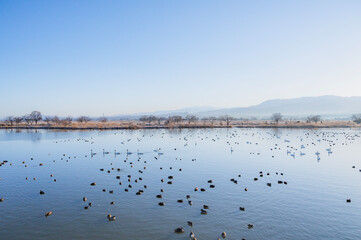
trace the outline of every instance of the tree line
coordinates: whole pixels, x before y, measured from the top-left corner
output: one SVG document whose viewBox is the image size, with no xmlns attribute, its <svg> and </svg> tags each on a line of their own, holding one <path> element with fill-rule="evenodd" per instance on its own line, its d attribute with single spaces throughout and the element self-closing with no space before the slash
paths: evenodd
<svg viewBox="0 0 361 240">
<path fill-rule="evenodd" d="M 200 121 L 200 120 L 204 122 L 208 121 L 212 124 L 212 126 L 215 121 L 219 121 L 221 125 L 224 121 L 228 127 L 229 126 L 232 120 L 236 120 L 236 118 L 234 118 L 228 115 L 217 117 L 206 117 L 201 119 L 198 117 L 194 115 L 188 115 L 184 117 L 180 115 L 176 115 L 165 117 L 158 117 L 151 115 L 140 116 L 139 120 L 142 122 L 149 123 L 147 124 L 155 123 L 159 124 L 163 123 L 165 125 L 178 125 L 182 123 L 188 123 L 188 125 L 194 124 Z"/>
<path fill-rule="evenodd" d="M 28 125 L 37 125 L 41 121 L 45 122 L 48 125 L 62 125 L 66 126 L 71 125 L 74 120 L 72 116 L 69 116 L 61 118 L 57 116 L 47 116 L 43 117 L 40 111 L 33 111 L 29 114 L 24 114 L 26 115 L 18 117 L 10 116 L 6 117 L 4 122 L 8 125 L 12 126 L 17 125 L 22 125 L 20 124 L 25 123 Z M 81 116 L 75 119 L 79 124 L 80 123 L 87 123 L 91 121 L 92 120 L 90 117 L 86 116 Z M 104 123 L 108 121 L 108 120 L 105 116 L 98 118 L 98 121 Z"/>
<path fill-rule="evenodd" d="M 184 117 L 180 115 L 176 115 L 165 117 L 159 117 L 152 115 L 143 115 L 138 120 L 144 123 L 152 124 L 152 123 L 168 125 L 177 125 L 187 123 L 190 125 L 195 124 L 200 121 L 203 121 L 203 124 L 209 123 L 213 126 L 217 121 L 221 125 L 225 124 L 226 126 L 230 126 L 231 122 L 235 120 L 242 120 L 247 122 L 248 119 L 237 118 L 227 115 L 216 117 L 213 116 L 209 117 L 200 118 L 195 115 L 187 115 Z M 87 116 L 80 116 L 74 120 L 71 116 L 61 118 L 57 116 L 49 116 L 43 117 L 40 111 L 33 111 L 29 114 L 25 114 L 24 116 L 18 117 L 10 116 L 5 118 L 5 123 L 10 126 L 19 125 L 25 123 L 28 125 L 37 125 L 41 121 L 45 122 L 48 125 L 62 125 L 66 126 L 71 125 L 73 121 L 77 121 L 79 123 L 87 123 L 93 120 Z M 317 123 L 322 121 L 321 115 L 308 115 L 305 120 L 308 123 Z M 277 124 L 285 119 L 281 113 L 275 113 L 269 118 L 273 123 Z M 351 116 L 352 121 L 357 124 L 361 124 L 361 114 L 355 114 Z M 109 120 L 104 116 L 97 119 L 97 121 L 104 123 Z"/>
</svg>

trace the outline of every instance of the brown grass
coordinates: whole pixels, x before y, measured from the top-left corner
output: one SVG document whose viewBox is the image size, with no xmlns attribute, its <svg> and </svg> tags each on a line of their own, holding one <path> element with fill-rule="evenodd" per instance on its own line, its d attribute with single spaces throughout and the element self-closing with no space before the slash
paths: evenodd
<svg viewBox="0 0 361 240">
<path fill-rule="evenodd" d="M 64 129 L 75 130 L 118 129 L 130 129 L 175 128 L 225 128 L 229 127 L 248 128 L 352 128 L 357 128 L 361 126 L 351 121 L 324 121 L 317 123 L 310 123 L 303 121 L 284 121 L 277 124 L 270 121 L 260 120 L 245 121 L 237 120 L 232 121 L 227 127 L 226 122 L 222 122 L 218 121 L 199 121 L 194 123 L 182 122 L 178 124 L 173 123 L 164 125 L 163 121 L 161 124 L 155 123 L 146 123 L 139 121 L 114 121 L 104 122 L 92 121 L 85 123 L 73 122 L 69 125 L 59 124 L 60 125 L 52 124 L 48 124 L 45 122 L 40 122 L 36 125 L 28 125 L 24 123 L 17 125 L 13 125 L 13 126 L 0 122 L 0 128 L 20 128 L 27 129 L 31 128 L 42 129 Z"/>
</svg>

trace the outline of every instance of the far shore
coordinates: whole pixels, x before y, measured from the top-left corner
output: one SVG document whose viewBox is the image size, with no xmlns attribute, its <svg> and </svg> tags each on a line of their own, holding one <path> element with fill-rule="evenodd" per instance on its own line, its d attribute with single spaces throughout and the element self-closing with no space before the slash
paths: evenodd
<svg viewBox="0 0 361 240">
<path fill-rule="evenodd" d="M 228 123 L 220 121 L 211 121 L 183 122 L 175 124 L 165 124 L 161 122 L 154 122 L 130 121 L 110 121 L 106 122 L 92 121 L 84 123 L 74 122 L 65 125 L 63 124 L 51 124 L 44 122 L 39 122 L 39 123 L 30 125 L 26 124 L 10 125 L 11 124 L 0 123 L 0 129 L 43 129 L 66 130 L 110 130 L 133 129 L 172 129 L 195 128 L 314 128 L 360 128 L 361 124 L 357 124 L 352 121 L 335 121 L 327 120 L 316 123 L 314 123 L 303 121 L 284 121 L 277 123 L 271 121 L 259 120 L 247 121 L 235 120 Z"/>
</svg>

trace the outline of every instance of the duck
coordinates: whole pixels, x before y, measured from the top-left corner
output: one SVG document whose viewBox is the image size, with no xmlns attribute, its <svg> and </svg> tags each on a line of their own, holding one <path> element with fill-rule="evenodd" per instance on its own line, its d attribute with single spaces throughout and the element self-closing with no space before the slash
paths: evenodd
<svg viewBox="0 0 361 240">
<path fill-rule="evenodd" d="M 54 212 L 50 211 L 45 213 L 45 217 L 47 217 L 53 214 L 53 213 Z"/>
<path fill-rule="evenodd" d="M 108 220 L 111 221 L 115 221 L 116 219 L 116 217 L 115 216 L 111 216 L 110 213 L 108 216 Z M 109 215 L 110 215 L 110 216 L 109 217 Z"/>
<path fill-rule="evenodd" d="M 176 233 L 184 233 L 184 229 L 181 227 L 179 228 L 177 228 L 173 231 Z"/>
</svg>

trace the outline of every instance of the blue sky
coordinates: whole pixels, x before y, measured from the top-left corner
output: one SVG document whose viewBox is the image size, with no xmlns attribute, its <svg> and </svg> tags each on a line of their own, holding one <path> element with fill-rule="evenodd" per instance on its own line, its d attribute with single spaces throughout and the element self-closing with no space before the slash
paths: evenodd
<svg viewBox="0 0 361 240">
<path fill-rule="evenodd" d="M 0 0 L 0 117 L 11 115 L 22 115 L 33 110 L 39 110 L 44 114 L 66 116 L 90 115 L 95 116 L 174 109 L 195 106 L 233 107 L 253 105 L 269 99 L 325 95 L 356 96 L 361 94 L 361 1 L 306 0 L 302 1 L 233 1 L 227 0 L 139 1 L 11 1 Z"/>
</svg>

